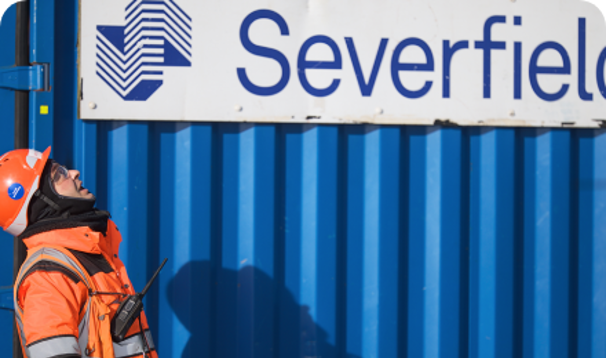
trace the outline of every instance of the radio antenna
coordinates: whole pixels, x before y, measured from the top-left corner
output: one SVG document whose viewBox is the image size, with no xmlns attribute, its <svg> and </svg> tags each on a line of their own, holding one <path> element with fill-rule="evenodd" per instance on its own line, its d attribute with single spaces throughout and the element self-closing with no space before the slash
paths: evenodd
<svg viewBox="0 0 606 358">
<path fill-rule="evenodd" d="M 156 271 L 150 280 L 144 288 L 139 295 L 140 295 L 140 297 L 146 296 L 145 295 L 158 275 L 166 263 L 168 259 L 166 257 L 160 266 Z"/>
</svg>

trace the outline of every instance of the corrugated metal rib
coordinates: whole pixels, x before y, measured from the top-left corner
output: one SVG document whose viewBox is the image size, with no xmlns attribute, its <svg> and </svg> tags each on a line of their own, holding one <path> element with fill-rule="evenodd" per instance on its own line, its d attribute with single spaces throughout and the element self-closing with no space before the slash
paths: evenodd
<svg viewBox="0 0 606 358">
<path fill-rule="evenodd" d="M 576 130 L 353 126 L 89 122 L 77 124 L 76 132 L 85 136 L 76 152 L 82 161 L 84 181 L 99 195 L 99 205 L 109 209 L 125 237 L 121 254 L 138 289 L 164 257 L 171 261 L 146 301 L 160 353 L 174 357 L 515 357 L 606 356 L 602 338 L 606 332 L 606 176 L 606 130 Z"/>
<path fill-rule="evenodd" d="M 14 149 L 14 127 L 15 105 L 15 96 L 14 91 L 4 89 L 0 89 L 0 107 L 3 118 L 2 125 L 2 130 L 0 130 L 0 147 L 1 155 L 9 151 Z M 3 15 L 0 28 L 0 66 L 4 67 L 13 66 L 15 62 L 15 44 L 16 6 L 14 5 L 9 7 Z M 0 287 L 5 288 L 12 286 L 13 268 L 13 237 L 0 229 L 0 252 L 5 253 L 0 262 Z M 0 310 L 0 356 L 10 356 L 12 353 L 12 338 L 14 319 L 13 313 L 7 310 Z"/>
</svg>

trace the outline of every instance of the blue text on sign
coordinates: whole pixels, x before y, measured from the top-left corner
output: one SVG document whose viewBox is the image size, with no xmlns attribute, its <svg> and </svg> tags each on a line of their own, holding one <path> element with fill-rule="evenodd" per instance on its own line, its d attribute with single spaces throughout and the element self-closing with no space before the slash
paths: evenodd
<svg viewBox="0 0 606 358">
<path fill-rule="evenodd" d="M 245 68 L 237 68 L 237 75 L 242 86 L 251 93 L 260 96 L 272 96 L 282 92 L 289 82 L 291 75 L 290 65 L 286 56 L 276 49 L 257 45 L 250 40 L 249 33 L 251 25 L 257 20 L 266 19 L 277 23 L 281 36 L 290 36 L 287 21 L 277 12 L 265 9 L 253 11 L 246 17 L 240 26 L 240 39 L 243 46 L 250 54 L 275 60 L 281 66 L 281 76 L 276 84 L 269 86 L 261 86 L 253 83 L 249 78 Z M 301 86 L 310 95 L 318 97 L 326 97 L 338 90 L 341 80 L 334 78 L 328 87 L 322 88 L 315 87 L 307 80 L 307 71 L 327 69 L 341 70 L 343 61 L 342 54 L 336 42 L 330 37 L 323 35 L 309 37 L 301 46 L 297 59 L 297 72 Z M 423 39 L 410 37 L 403 40 L 397 44 L 391 58 L 391 77 L 394 87 L 405 98 L 416 99 L 425 96 L 433 86 L 433 81 L 426 81 L 420 89 L 412 90 L 406 87 L 399 77 L 400 71 L 422 71 L 431 72 L 435 70 L 434 56 L 431 49 Z M 556 92 L 547 92 L 539 85 L 539 75 L 570 75 L 572 71 L 570 57 L 565 47 L 554 41 L 540 43 L 533 51 L 528 68 L 529 79 L 533 92 L 544 101 L 556 101 L 565 96 L 571 85 L 564 82 Z M 474 48 L 483 52 L 483 98 L 491 99 L 491 51 L 506 50 L 506 42 L 493 40 L 491 35 L 493 26 L 507 23 L 506 15 L 490 16 L 485 22 L 483 30 L 483 39 L 472 44 Z M 371 72 L 365 76 L 362 70 L 353 38 L 344 37 L 357 80 L 361 95 L 365 97 L 371 96 L 381 67 L 389 39 L 381 38 Z M 593 94 L 586 91 L 586 18 L 578 18 L 578 95 L 581 100 L 593 101 Z M 470 41 L 460 41 L 451 45 L 450 40 L 443 40 L 442 98 L 450 98 L 450 82 L 451 62 L 456 52 L 470 48 Z M 522 100 L 522 42 L 514 42 L 514 57 L 513 72 L 514 88 L 513 99 Z M 606 47 L 599 54 L 596 66 L 596 81 L 601 95 L 606 99 L 606 82 L 604 76 L 604 68 L 606 61 Z M 310 61 L 306 59 L 308 51 L 317 44 L 328 46 L 334 56 L 331 61 Z M 426 62 L 420 63 L 400 62 L 400 54 L 409 46 L 417 46 L 424 54 Z M 555 51 L 561 59 L 562 66 L 542 66 L 538 64 L 540 55 L 547 50 Z M 514 26 L 522 26 L 522 16 L 513 16 Z"/>
</svg>

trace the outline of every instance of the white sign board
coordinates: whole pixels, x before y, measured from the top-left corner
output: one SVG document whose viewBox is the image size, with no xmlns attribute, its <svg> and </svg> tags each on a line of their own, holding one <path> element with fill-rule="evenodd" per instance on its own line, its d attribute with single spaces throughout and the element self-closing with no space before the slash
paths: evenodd
<svg viewBox="0 0 606 358">
<path fill-rule="evenodd" d="M 482 0 L 249 0 L 82 0 L 81 4 L 80 63 L 81 90 L 80 117 L 86 119 L 331 123 L 420 124 L 451 123 L 460 125 L 597 127 L 606 122 L 606 27 L 603 15 L 593 3 L 579 0 L 486 1 Z"/>
</svg>

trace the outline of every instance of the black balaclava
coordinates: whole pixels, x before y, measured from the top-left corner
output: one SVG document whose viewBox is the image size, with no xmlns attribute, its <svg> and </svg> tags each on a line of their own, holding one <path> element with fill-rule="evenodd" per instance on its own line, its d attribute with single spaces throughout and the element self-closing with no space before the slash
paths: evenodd
<svg viewBox="0 0 606 358">
<path fill-rule="evenodd" d="M 39 233 L 56 229 L 67 228 L 82 226 L 88 226 L 93 230 L 101 232 L 105 235 L 107 230 L 107 220 L 109 213 L 96 209 L 95 206 L 96 199 L 90 199 L 66 197 L 57 193 L 51 179 L 51 169 L 54 161 L 50 158 L 45 166 L 40 179 L 40 184 L 37 193 L 33 196 L 28 209 L 28 227 L 20 236 L 22 239 Z"/>
<path fill-rule="evenodd" d="M 66 218 L 86 213 L 92 211 L 95 205 L 96 199 L 89 199 L 65 197 L 57 193 L 51 180 L 51 170 L 54 160 L 49 160 L 46 164 L 41 176 L 39 189 L 41 194 L 52 201 L 56 206 L 39 196 L 34 196 L 29 206 L 28 215 L 30 225 L 44 219 L 59 218 Z"/>
</svg>

